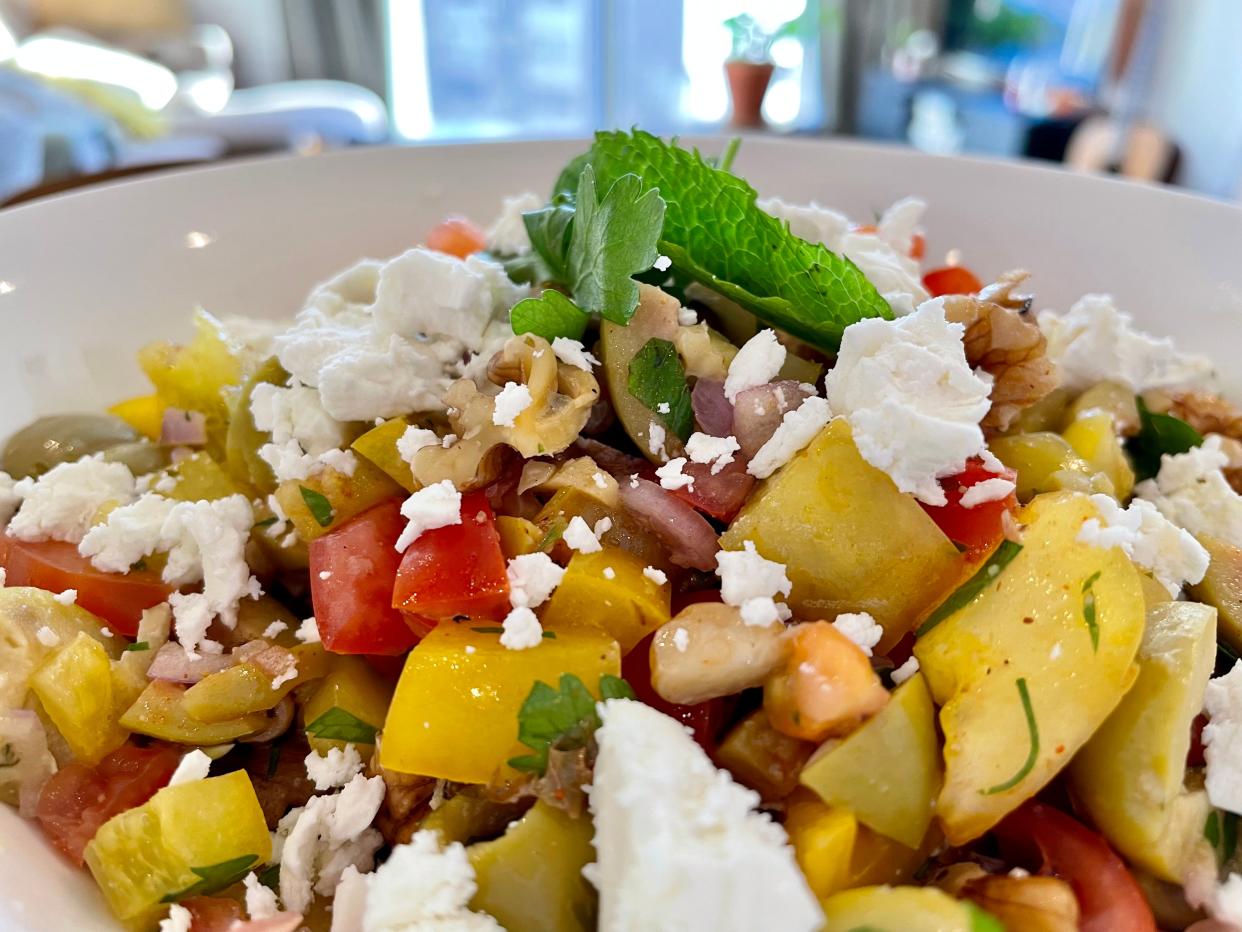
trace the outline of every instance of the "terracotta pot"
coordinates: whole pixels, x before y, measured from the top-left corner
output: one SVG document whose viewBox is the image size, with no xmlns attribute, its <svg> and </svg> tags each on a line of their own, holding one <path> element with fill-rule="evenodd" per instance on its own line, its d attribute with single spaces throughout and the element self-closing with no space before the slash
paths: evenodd
<svg viewBox="0 0 1242 932">
<path fill-rule="evenodd" d="M 761 107 L 773 73 L 773 63 L 732 60 L 725 63 L 726 76 L 729 85 L 732 102 L 731 126 L 739 128 L 758 128 L 764 126 Z"/>
</svg>

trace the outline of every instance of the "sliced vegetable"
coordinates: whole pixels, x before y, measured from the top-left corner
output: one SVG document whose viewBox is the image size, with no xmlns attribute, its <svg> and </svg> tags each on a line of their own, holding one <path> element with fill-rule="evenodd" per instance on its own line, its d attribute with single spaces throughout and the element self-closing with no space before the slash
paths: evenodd
<svg viewBox="0 0 1242 932">
<path fill-rule="evenodd" d="M 154 394 L 131 397 L 114 404 L 107 409 L 108 413 L 123 420 L 139 434 L 154 441 L 159 439 L 165 404 Z"/>
<path fill-rule="evenodd" d="M 206 746 L 221 744 L 261 731 L 268 723 L 267 717 L 260 713 L 252 713 L 233 719 L 211 723 L 200 721 L 189 714 L 185 707 L 185 687 L 169 682 L 157 680 L 151 682 L 120 719 L 121 726 L 131 731 L 179 744 Z"/>
<path fill-rule="evenodd" d="M 188 714 L 199 721 L 209 723 L 226 722 L 271 709 L 294 689 L 303 684 L 323 677 L 328 671 L 328 658 L 321 644 L 300 644 L 287 650 L 276 646 L 265 647 L 253 654 L 253 659 L 240 660 L 226 669 L 206 676 L 185 692 L 182 702 Z M 291 658 L 293 666 L 287 669 L 285 662 Z"/>
<path fill-rule="evenodd" d="M 1017 495 L 1020 501 L 1027 502 L 1036 494 L 1061 490 L 1114 494 L 1112 482 L 1105 474 L 1095 471 L 1074 449 L 1064 437 L 1050 432 L 1034 432 L 995 438 L 989 444 L 991 451 L 1008 467 L 1017 473 Z"/>
<path fill-rule="evenodd" d="M 393 691 L 391 685 L 375 675 L 365 662 L 356 656 L 329 656 L 329 672 L 314 688 L 300 709 L 312 749 L 322 753 L 348 742 L 362 745 L 374 743 L 375 735 L 383 724 Z"/>
<path fill-rule="evenodd" d="M 1135 475 L 1117 433 L 1115 416 L 1105 410 L 1082 414 L 1066 427 L 1062 435 L 1093 471 L 1107 477 L 1112 486 L 1113 493 L 1119 501 L 1126 501 L 1133 490 Z"/>
<path fill-rule="evenodd" d="M 237 481 L 251 484 L 265 495 L 273 493 L 278 484 L 271 467 L 259 454 L 259 449 L 270 440 L 270 435 L 255 426 L 250 406 L 255 387 L 261 384 L 286 385 L 289 375 L 274 356 L 260 365 L 244 382 L 233 400 L 226 436 L 226 463 L 231 474 Z"/>
<path fill-rule="evenodd" d="M 4 470 L 15 478 L 41 475 L 57 465 L 75 461 L 85 456 L 103 452 L 138 441 L 138 436 L 130 425 L 116 417 L 94 414 L 73 414 L 41 417 L 14 434 L 6 441 L 0 459 Z"/>
<path fill-rule="evenodd" d="M 932 630 L 941 622 L 968 605 L 991 585 L 994 581 L 1023 549 L 1022 545 L 1010 540 L 1003 540 L 1000 545 L 968 580 L 960 586 L 923 621 L 916 634 L 920 637 Z"/>
<path fill-rule="evenodd" d="M 947 266 L 928 271 L 923 277 L 923 286 L 932 297 L 956 294 L 977 294 L 983 287 L 983 283 L 974 273 L 962 266 Z"/>
<path fill-rule="evenodd" d="M 208 453 L 200 451 L 182 459 L 168 471 L 168 475 L 173 481 L 173 487 L 165 493 L 166 497 L 181 501 L 216 500 L 239 494 L 251 496 L 251 488 L 238 482 Z"/>
<path fill-rule="evenodd" d="M 101 643 L 84 632 L 79 632 L 75 638 L 57 649 L 34 671 L 30 679 L 30 688 L 76 757 L 88 764 L 93 764 L 125 742 L 128 732 L 117 722 L 138 693 L 121 678 L 114 675 L 110 657 Z"/>
<path fill-rule="evenodd" d="M 463 259 L 486 248 L 486 235 L 482 229 L 468 219 L 458 216 L 450 216 L 431 229 L 426 236 L 426 248 Z"/>
<path fill-rule="evenodd" d="M 303 540 L 310 542 L 341 526 L 351 518 L 402 492 L 401 487 L 386 474 L 366 461 L 359 460 L 351 477 L 329 467 L 303 480 L 291 480 L 281 483 L 274 495 Z"/>
<path fill-rule="evenodd" d="M 1004 932 L 1004 927 L 996 920 L 971 903 L 957 900 L 935 887 L 901 887 L 871 886 L 847 890 L 830 896 L 822 902 L 826 921 L 824 932 L 944 932 Z"/>
<path fill-rule="evenodd" d="M 594 553 L 575 552 L 562 579 L 542 613 L 542 622 L 546 630 L 558 631 L 586 626 L 600 630 L 616 640 L 624 654 L 668 620 L 670 611 L 670 591 L 667 584 L 659 585 L 644 574 L 645 564 L 632 554 L 610 545 Z"/>
<path fill-rule="evenodd" d="M 725 723 L 731 704 L 729 700 L 711 699 L 693 704 L 680 704 L 667 701 L 654 689 L 651 659 L 651 645 L 656 635 L 652 635 L 640 643 L 623 658 L 622 667 L 623 678 L 633 689 L 638 700 L 677 720 L 690 730 L 696 742 L 710 754 L 715 748 L 718 736 Z"/>
<path fill-rule="evenodd" d="M 1218 615 L 1218 635 L 1234 652 L 1242 652 L 1242 549 L 1218 538 L 1204 535 L 1198 539 L 1210 555 L 1210 562 L 1203 580 L 1189 589 L 1195 599 L 1216 607 Z"/>
<path fill-rule="evenodd" d="M 358 437 L 351 445 L 351 449 L 357 454 L 365 458 L 373 465 L 385 473 L 407 491 L 413 492 L 419 486 L 413 476 L 410 465 L 401 455 L 397 448 L 397 443 L 403 436 L 410 425 L 404 418 L 398 417 L 385 421 Z"/>
</svg>

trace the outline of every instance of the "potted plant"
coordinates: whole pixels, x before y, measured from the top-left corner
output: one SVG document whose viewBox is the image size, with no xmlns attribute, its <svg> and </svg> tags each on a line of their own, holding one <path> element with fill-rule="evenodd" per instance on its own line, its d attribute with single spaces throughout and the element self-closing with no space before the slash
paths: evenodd
<svg viewBox="0 0 1242 932">
<path fill-rule="evenodd" d="M 805 15 L 785 23 L 773 31 L 765 30 L 750 14 L 740 14 L 724 21 L 724 25 L 730 30 L 732 41 L 731 53 L 724 64 L 732 102 L 731 125 L 738 128 L 760 128 L 765 124 L 760 110 L 775 68 L 770 56 L 772 45 L 781 38 L 798 34 L 802 27 Z"/>
</svg>

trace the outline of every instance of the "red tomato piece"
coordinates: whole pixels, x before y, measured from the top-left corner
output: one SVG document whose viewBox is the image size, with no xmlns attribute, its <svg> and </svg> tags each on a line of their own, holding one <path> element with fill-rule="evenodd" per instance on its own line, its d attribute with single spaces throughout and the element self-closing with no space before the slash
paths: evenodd
<svg viewBox="0 0 1242 932">
<path fill-rule="evenodd" d="M 117 814 L 143 804 L 168 782 L 180 761 L 183 751 L 168 745 L 137 746 L 127 743 L 109 754 L 92 768 L 77 762 L 68 764 L 51 777 L 44 786 L 37 804 L 36 816 L 44 833 L 52 845 L 77 864 L 82 864 L 84 849 L 101 825 Z"/>
<path fill-rule="evenodd" d="M 1080 908 L 1079 932 L 1155 932 L 1157 927 L 1150 907 L 1133 877 L 1102 836 L 1088 829 L 1073 818 L 1048 805 L 1032 800 L 1008 816 L 995 830 L 1005 850 L 1030 858 L 1028 863 L 1043 873 L 1058 876 L 1071 884 Z"/>
<path fill-rule="evenodd" d="M 744 503 L 756 481 L 746 470 L 746 462 L 736 458 L 715 475 L 711 474 L 711 464 L 687 463 L 682 472 L 695 478 L 693 486 L 678 489 L 672 493 L 698 510 L 716 519 L 727 522 L 733 518 Z"/>
<path fill-rule="evenodd" d="M 231 932 L 236 922 L 245 928 L 241 921 L 241 904 L 234 900 L 221 897 L 203 896 L 194 896 L 180 901 L 180 905 L 187 909 L 191 915 L 190 932 Z"/>
<path fill-rule="evenodd" d="M 921 261 L 924 257 L 926 248 L 924 234 L 915 232 L 911 238 L 911 244 L 909 252 L 909 257 L 917 261 Z M 853 227 L 853 232 L 874 234 L 878 232 L 876 225 L 870 224 L 865 225 L 857 225 Z"/>
<path fill-rule="evenodd" d="M 493 513 L 485 492 L 480 490 L 462 495 L 461 523 L 426 531 L 406 549 L 400 565 L 392 598 L 393 606 L 408 614 L 433 621 L 458 616 L 502 620 L 510 607 L 506 562 L 502 551 Z"/>
<path fill-rule="evenodd" d="M 929 271 L 923 277 L 923 285 L 933 297 L 954 294 L 974 294 L 982 289 L 983 283 L 969 270 L 961 266 L 948 266 Z"/>
<path fill-rule="evenodd" d="M 1005 513 L 1017 508 L 1016 494 L 1012 492 L 1002 499 L 980 503 L 970 508 L 962 506 L 961 499 L 966 490 L 979 483 L 992 479 L 1000 478 L 1012 481 L 1017 477 L 1011 469 L 999 474 L 989 472 L 978 458 L 972 458 L 961 473 L 940 481 L 948 502 L 942 506 L 922 506 L 950 540 L 965 547 L 969 558 L 989 552 L 998 545 L 1004 534 L 1003 518 Z"/>
<path fill-rule="evenodd" d="M 392 499 L 375 506 L 347 521 L 341 527 L 309 543 L 309 558 L 312 604 L 323 644 L 328 650 L 346 654 L 400 654 L 414 645 L 419 639 L 392 604 L 393 588 L 401 558 L 394 545 L 407 522 L 400 513 L 400 499 Z"/>
<path fill-rule="evenodd" d="M 135 634 L 143 611 L 167 600 L 173 588 L 164 583 L 156 573 L 132 570 L 124 574 L 109 573 L 96 569 L 87 558 L 81 556 L 74 544 L 56 541 L 26 542 L 0 535 L 0 564 L 5 568 L 7 585 L 34 587 L 57 593 L 70 589 L 77 590 L 77 604 L 104 620 L 114 632 L 131 637 Z"/>
<path fill-rule="evenodd" d="M 632 687 L 638 700 L 677 720 L 691 729 L 695 740 L 709 754 L 713 754 L 718 742 L 718 737 L 727 717 L 728 707 L 725 700 L 720 698 L 693 705 L 683 705 L 667 702 L 657 693 L 651 683 L 650 649 L 654 633 L 645 638 L 622 659 L 622 676 Z"/>
<path fill-rule="evenodd" d="M 431 230 L 426 237 L 426 245 L 428 249 L 452 255 L 463 259 L 484 249 L 486 244 L 486 236 L 483 230 L 466 218 L 458 216 L 452 216 L 447 218 Z"/>
</svg>

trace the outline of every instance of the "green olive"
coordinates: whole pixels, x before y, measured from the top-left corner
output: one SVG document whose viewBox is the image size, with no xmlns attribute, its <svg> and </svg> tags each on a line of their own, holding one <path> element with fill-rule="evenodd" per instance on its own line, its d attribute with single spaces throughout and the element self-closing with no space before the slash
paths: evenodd
<svg viewBox="0 0 1242 932">
<path fill-rule="evenodd" d="M 271 439 L 269 433 L 256 429 L 250 407 L 251 397 L 255 387 L 263 383 L 283 385 L 289 377 L 276 358 L 271 358 L 258 368 L 254 374 L 244 383 L 238 395 L 229 421 L 226 439 L 226 465 L 235 479 L 252 485 L 265 495 L 274 492 L 277 484 L 270 465 L 259 456 L 258 449 Z"/>
<path fill-rule="evenodd" d="M 135 476 L 142 475 L 166 468 L 170 463 L 170 453 L 169 448 L 152 443 L 144 438 L 131 443 L 121 443 L 104 451 L 104 459 L 109 462 L 119 462 L 127 466 Z"/>
<path fill-rule="evenodd" d="M 57 465 L 69 462 L 125 444 L 132 444 L 140 439 L 129 425 L 116 417 L 94 414 L 68 414 L 39 418 L 10 437 L 3 451 L 2 464 L 5 471 L 15 478 L 41 475 Z"/>
</svg>

